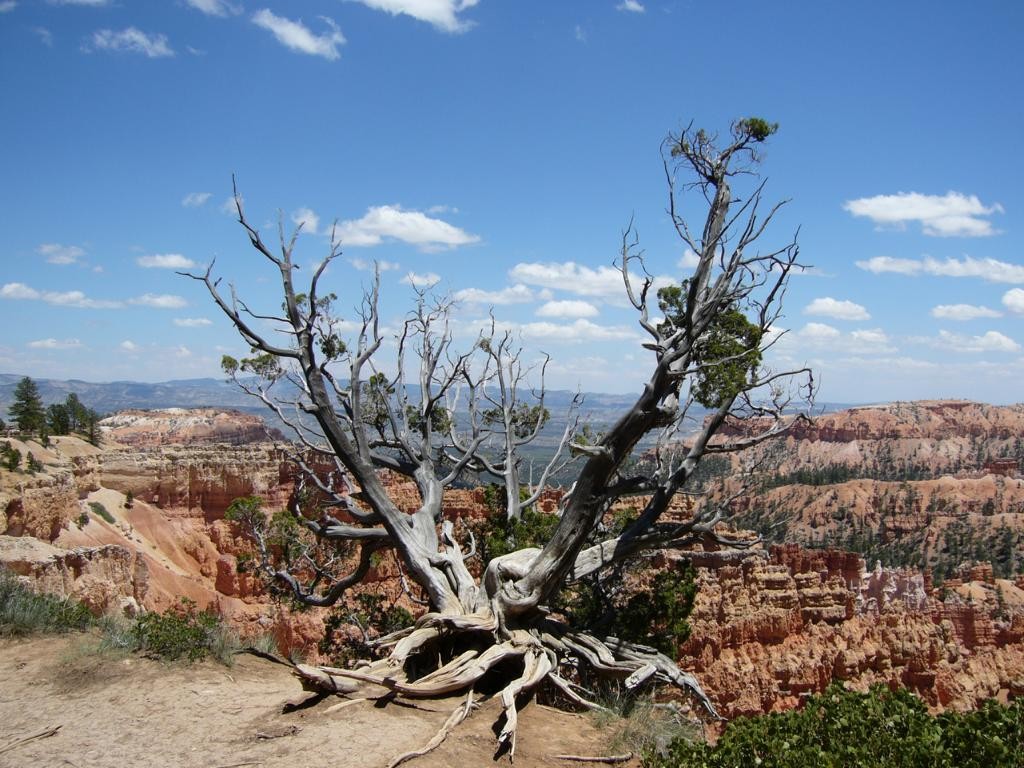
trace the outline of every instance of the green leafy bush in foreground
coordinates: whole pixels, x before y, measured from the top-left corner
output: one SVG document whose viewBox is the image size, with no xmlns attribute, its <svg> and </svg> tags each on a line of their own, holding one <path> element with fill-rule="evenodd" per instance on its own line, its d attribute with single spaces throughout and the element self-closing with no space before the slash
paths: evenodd
<svg viewBox="0 0 1024 768">
<path fill-rule="evenodd" d="M 93 617 L 86 606 L 74 600 L 35 593 L 22 583 L 13 573 L 0 569 L 0 636 L 23 636 L 39 633 L 55 633 L 88 628 L 93 622 Z"/>
<path fill-rule="evenodd" d="M 159 659 L 195 661 L 209 656 L 228 665 L 233 655 L 241 646 L 239 639 L 223 622 L 219 616 L 207 610 L 198 611 L 195 602 L 184 597 L 179 605 L 162 614 L 145 613 L 134 619 L 112 616 L 97 618 L 92 615 L 87 606 L 73 599 L 35 593 L 10 572 L 0 568 L 0 637 L 24 636 L 59 633 L 96 627 L 101 635 L 100 646 L 124 652 L 141 652 Z"/>
<path fill-rule="evenodd" d="M 678 739 L 672 743 L 666 756 L 647 755 L 644 768 L 731 768 L 735 767 L 786 768 L 1024 768 L 1024 702 L 1018 700 L 1007 708 L 991 700 L 976 711 L 962 714 L 949 712 L 933 718 L 919 699 L 903 689 L 893 691 L 878 685 L 865 694 L 845 690 L 840 684 L 833 684 L 822 694 L 810 698 L 803 709 L 751 718 L 741 717 L 730 723 L 715 746 Z"/>
<path fill-rule="evenodd" d="M 168 660 L 186 659 L 192 662 L 211 655 L 224 659 L 225 652 L 229 655 L 231 642 L 227 637 L 227 631 L 218 615 L 207 610 L 198 611 L 195 601 L 182 597 L 181 603 L 162 614 L 146 612 L 137 618 L 131 631 L 136 643 L 136 649 L 155 657 Z"/>
</svg>

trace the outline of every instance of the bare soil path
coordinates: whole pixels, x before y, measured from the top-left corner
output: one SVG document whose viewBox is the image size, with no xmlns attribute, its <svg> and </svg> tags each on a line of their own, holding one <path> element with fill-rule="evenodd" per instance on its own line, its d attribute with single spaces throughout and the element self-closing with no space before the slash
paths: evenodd
<svg viewBox="0 0 1024 768">
<path fill-rule="evenodd" d="M 136 657 L 118 659 L 81 653 L 86 637 L 0 641 L 0 766 L 82 768 L 182 767 L 187 768 L 242 768 L 246 766 L 301 768 L 383 768 L 395 755 L 419 748 L 433 737 L 460 700 L 426 701 L 414 707 L 365 701 L 337 708 L 344 699 L 329 697 L 307 707 L 290 707 L 310 697 L 285 667 L 243 654 L 231 668 L 208 662 L 190 665 L 171 665 Z M 602 755 L 607 736 L 588 718 L 530 704 L 522 710 L 514 765 L 523 767 L 586 765 L 555 759 L 558 754 Z M 500 710 L 496 701 L 488 701 L 431 754 L 405 763 L 415 768 L 470 767 L 510 764 L 507 756 L 494 761 L 495 736 L 492 727 Z"/>
</svg>

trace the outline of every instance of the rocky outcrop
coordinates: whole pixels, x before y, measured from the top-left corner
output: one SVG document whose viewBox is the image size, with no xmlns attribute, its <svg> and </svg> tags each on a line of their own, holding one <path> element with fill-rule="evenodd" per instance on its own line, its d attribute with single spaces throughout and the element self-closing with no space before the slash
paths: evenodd
<svg viewBox="0 0 1024 768">
<path fill-rule="evenodd" d="M 37 591 L 76 599 L 84 603 L 97 613 L 117 612 L 135 614 L 145 602 L 148 588 L 149 572 L 144 560 L 129 548 L 116 545 L 81 547 L 65 550 L 28 536 L 20 537 L 0 536 L 0 565 L 24 579 Z"/>
<path fill-rule="evenodd" d="M 101 421 L 100 426 L 105 438 L 120 444 L 138 447 L 153 447 L 171 445 L 243 445 L 284 440 L 284 436 L 276 429 L 268 429 L 260 416 L 235 410 L 169 408 L 156 410 L 132 410 L 122 411 Z"/>
<path fill-rule="evenodd" d="M 874 683 L 908 686 L 936 708 L 970 708 L 987 698 L 1018 690 L 1024 678 L 1024 594 L 1009 582 L 1000 582 L 1003 604 L 1001 617 L 995 583 L 966 581 L 959 590 L 946 590 L 945 600 L 935 595 L 923 574 L 904 569 L 867 569 L 857 555 L 834 550 L 812 551 L 789 546 L 773 548 L 769 559 L 751 557 L 740 566 L 699 570 L 699 589 L 691 618 L 692 634 L 681 648 L 681 665 L 695 673 L 727 717 L 782 710 L 796 706 L 804 696 L 823 690 L 834 679 L 862 689 Z"/>
<path fill-rule="evenodd" d="M 254 495 L 263 497 L 272 503 L 284 503 L 293 488 L 293 471 L 280 450 L 270 444 L 115 448 L 100 456 L 76 462 L 76 472 L 95 477 L 101 485 L 161 508 L 171 514 L 195 512 L 212 521 L 221 518 L 228 505 L 236 498 Z"/>
</svg>

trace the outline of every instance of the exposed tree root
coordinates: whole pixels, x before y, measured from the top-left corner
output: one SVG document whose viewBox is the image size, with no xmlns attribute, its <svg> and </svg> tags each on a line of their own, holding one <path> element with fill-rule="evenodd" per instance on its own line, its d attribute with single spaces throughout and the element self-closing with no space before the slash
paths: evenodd
<svg viewBox="0 0 1024 768">
<path fill-rule="evenodd" d="M 553 757 L 559 760 L 571 761 L 589 763 L 615 764 L 629 761 L 634 757 L 634 753 L 628 752 L 620 755 L 596 756 L 589 756 L 565 754 L 555 755 Z"/>
<path fill-rule="evenodd" d="M 451 713 L 438 733 L 422 748 L 401 754 L 388 763 L 387 768 L 394 768 L 408 760 L 425 755 L 439 746 L 447 737 L 453 729 L 466 719 L 476 706 L 473 700 L 473 692 L 471 689 L 465 701 Z"/>
<path fill-rule="evenodd" d="M 481 613 L 458 616 L 426 615 L 413 627 L 380 639 L 375 646 L 392 650 L 383 660 L 362 662 L 353 669 L 297 664 L 293 668 L 307 687 L 337 694 L 351 694 L 362 685 L 378 686 L 397 696 L 413 699 L 436 698 L 467 690 L 471 700 L 476 686 L 489 672 L 511 660 L 518 660 L 523 667 L 519 675 L 499 692 L 505 720 L 498 735 L 499 750 L 507 750 L 511 759 L 514 755 L 518 718 L 517 699 L 547 680 L 571 703 L 590 710 L 609 711 L 586 696 L 589 692 L 567 679 L 561 670 L 569 670 L 573 676 L 594 674 L 619 680 L 631 692 L 650 682 L 668 683 L 691 693 L 713 718 L 720 717 L 695 678 L 679 669 L 673 661 L 653 648 L 610 637 L 600 639 L 585 632 L 572 632 L 565 625 L 546 618 L 530 629 L 505 630 L 499 640 L 494 616 Z M 453 641 L 463 635 L 477 645 L 460 653 L 426 674 L 411 679 L 406 663 L 413 656 L 435 650 L 439 640 Z M 440 732 L 423 750 L 434 749 L 469 713 L 470 703 L 453 712 Z M 395 765 L 427 752 L 418 750 L 396 758 Z M 479 640 L 488 639 L 492 644 L 480 649 Z"/>
</svg>

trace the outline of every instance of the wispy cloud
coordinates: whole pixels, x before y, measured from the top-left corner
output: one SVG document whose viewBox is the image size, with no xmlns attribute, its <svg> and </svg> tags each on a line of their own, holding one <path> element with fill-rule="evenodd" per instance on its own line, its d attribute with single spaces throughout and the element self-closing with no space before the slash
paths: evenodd
<svg viewBox="0 0 1024 768">
<path fill-rule="evenodd" d="M 130 340 L 123 340 L 119 345 L 120 348 L 126 351 L 131 352 L 137 351 L 139 348 L 137 344 Z"/>
<path fill-rule="evenodd" d="M 189 269 L 196 266 L 196 262 L 180 254 L 170 253 L 172 254 L 155 254 L 143 256 L 136 259 L 138 266 L 145 268 L 174 269 Z"/>
<path fill-rule="evenodd" d="M 596 317 L 600 311 L 591 303 L 581 300 L 554 300 L 547 302 L 538 309 L 536 314 L 541 317 L 560 318 L 579 318 Z"/>
<path fill-rule="evenodd" d="M 0 13 L 5 13 L 13 11 L 17 6 L 17 2 L 14 0 L 3 0 L 3 2 L 0 2 Z"/>
<path fill-rule="evenodd" d="M 67 265 L 77 263 L 78 259 L 85 255 L 85 250 L 79 246 L 71 245 L 65 245 L 54 243 L 45 243 L 40 245 L 36 248 L 36 252 L 45 257 L 48 263 L 63 265 Z"/>
<path fill-rule="evenodd" d="M 618 269 L 608 266 L 600 266 L 595 269 L 571 262 L 546 262 L 518 263 L 508 273 L 512 280 L 530 285 L 573 293 L 581 296 L 596 297 L 620 303 L 624 301 L 625 291 L 622 274 Z M 671 277 L 657 275 L 654 279 L 654 288 L 675 283 Z"/>
<path fill-rule="evenodd" d="M 33 31 L 44 45 L 52 48 L 54 43 L 52 34 L 50 30 L 44 27 L 34 27 Z"/>
<path fill-rule="evenodd" d="M 954 236 L 971 237 L 989 236 L 997 233 L 991 222 L 983 217 L 1003 212 L 1002 206 L 997 203 L 990 206 L 984 205 L 977 196 L 950 191 L 944 196 L 900 192 L 894 195 L 881 195 L 847 201 L 842 207 L 855 216 L 869 218 L 880 226 L 903 227 L 909 222 L 916 222 L 920 224 L 925 235 L 944 237 Z"/>
<path fill-rule="evenodd" d="M 394 15 L 405 15 L 430 24 L 440 30 L 452 33 L 465 32 L 474 26 L 473 22 L 460 19 L 458 14 L 477 5 L 480 0 L 357 0 L 367 7 Z"/>
<path fill-rule="evenodd" d="M 429 288 L 441 281 L 441 277 L 435 273 L 431 272 L 420 274 L 410 271 L 399 281 L 403 284 L 410 285 L 420 289 Z"/>
<path fill-rule="evenodd" d="M 91 299 L 81 291 L 75 290 L 65 292 L 47 291 L 40 291 L 20 282 L 6 283 L 0 289 L 0 298 L 15 300 L 38 300 L 53 305 L 92 309 L 113 309 L 122 307 L 123 303 L 119 301 Z"/>
<path fill-rule="evenodd" d="M 274 14 L 268 9 L 263 9 L 256 12 L 251 19 L 253 23 L 271 32 L 278 41 L 287 48 L 302 53 L 322 57 L 329 60 L 337 60 L 340 56 L 337 47 L 347 42 L 336 23 L 328 17 L 323 16 L 319 17 L 327 27 L 327 31 L 319 35 L 315 34 L 300 21 L 295 21 Z"/>
<path fill-rule="evenodd" d="M 996 318 L 1001 317 L 1002 313 L 984 306 L 978 306 L 966 304 L 952 304 L 948 305 L 937 305 L 929 312 L 934 318 L 961 321 L 967 321 L 980 318 Z M 1023 294 L 1022 289 L 1013 289 Z"/>
<path fill-rule="evenodd" d="M 54 338 L 47 338 L 28 342 L 27 346 L 36 349 L 45 349 L 56 350 L 80 348 L 84 345 L 79 339 L 72 338 L 61 340 Z"/>
<path fill-rule="evenodd" d="M 380 259 L 378 260 L 369 260 L 358 258 L 350 258 L 349 263 L 356 269 L 362 271 L 370 271 L 374 269 L 375 265 L 382 272 L 397 270 L 401 268 L 399 263 Z"/>
<path fill-rule="evenodd" d="M 206 192 L 191 192 L 182 199 L 181 204 L 184 207 L 200 207 L 204 205 L 212 195 L 212 193 Z"/>
<path fill-rule="evenodd" d="M 92 44 L 95 49 L 117 52 L 123 52 L 140 53 L 149 58 L 173 57 L 175 54 L 164 34 L 149 35 L 134 27 L 129 27 L 120 31 L 115 31 L 108 29 L 99 30 L 93 34 Z"/>
<path fill-rule="evenodd" d="M 293 212 L 291 219 L 296 226 L 302 226 L 302 231 L 307 234 L 316 234 L 319 227 L 320 217 L 311 209 L 306 207 L 302 207 Z"/>
<path fill-rule="evenodd" d="M 981 335 L 970 336 L 953 333 L 945 330 L 940 330 L 936 339 L 918 339 L 939 348 L 943 348 L 958 352 L 973 353 L 996 352 L 1015 352 L 1020 350 L 1020 345 L 1009 337 L 997 331 L 989 331 Z"/>
<path fill-rule="evenodd" d="M 100 7 L 108 6 L 112 4 L 112 0 L 47 0 L 48 5 L 63 6 L 68 5 L 77 6 Z"/>
<path fill-rule="evenodd" d="M 625 0 L 616 6 L 617 10 L 625 12 L 640 13 L 644 13 L 646 9 L 644 5 L 638 0 Z"/>
<path fill-rule="evenodd" d="M 181 296 L 166 294 L 155 294 L 147 293 L 135 298 L 129 299 L 128 304 L 161 309 L 177 309 L 187 306 L 187 301 Z"/>
<path fill-rule="evenodd" d="M 542 321 L 525 323 L 518 326 L 524 337 L 540 341 L 549 341 L 571 343 L 575 343 L 587 341 L 609 341 L 639 339 L 638 334 L 633 328 L 621 326 L 603 326 L 586 319 L 580 318 L 571 323 L 557 323 Z"/>
<path fill-rule="evenodd" d="M 1024 283 L 1024 266 L 1009 263 L 990 258 L 978 259 L 967 256 L 962 259 L 950 258 L 941 260 L 929 257 L 919 260 L 879 256 L 863 261 L 857 261 L 856 265 L 861 269 L 874 273 L 895 273 L 911 276 L 926 275 L 956 277 L 977 277 L 991 282 L 1008 283 Z"/>
<path fill-rule="evenodd" d="M 505 305 L 530 302 L 536 300 L 533 291 L 523 284 L 518 284 L 496 291 L 489 291 L 477 288 L 468 288 L 457 291 L 453 297 L 457 300 L 468 304 L 491 305 Z"/>
<path fill-rule="evenodd" d="M 186 4 L 198 10 L 207 15 L 219 17 L 225 17 L 241 13 L 241 7 L 223 0 L 185 0 Z"/>
<path fill-rule="evenodd" d="M 350 246 L 376 246 L 388 240 L 395 240 L 407 243 L 428 251 L 452 248 L 479 242 L 480 238 L 440 219 L 431 217 L 420 211 L 406 210 L 396 205 L 385 205 L 369 208 L 364 216 L 359 219 L 344 221 L 338 225 L 336 235 L 343 244 Z"/>
<path fill-rule="evenodd" d="M 847 300 L 839 300 L 829 297 L 824 297 L 815 299 L 803 309 L 804 314 L 830 317 L 835 319 L 856 321 L 870 319 L 870 315 L 863 306 Z"/>
<path fill-rule="evenodd" d="M 174 318 L 173 322 L 177 326 L 190 328 L 207 326 L 212 325 L 212 321 L 204 317 L 200 317 L 198 318 Z"/>
</svg>

